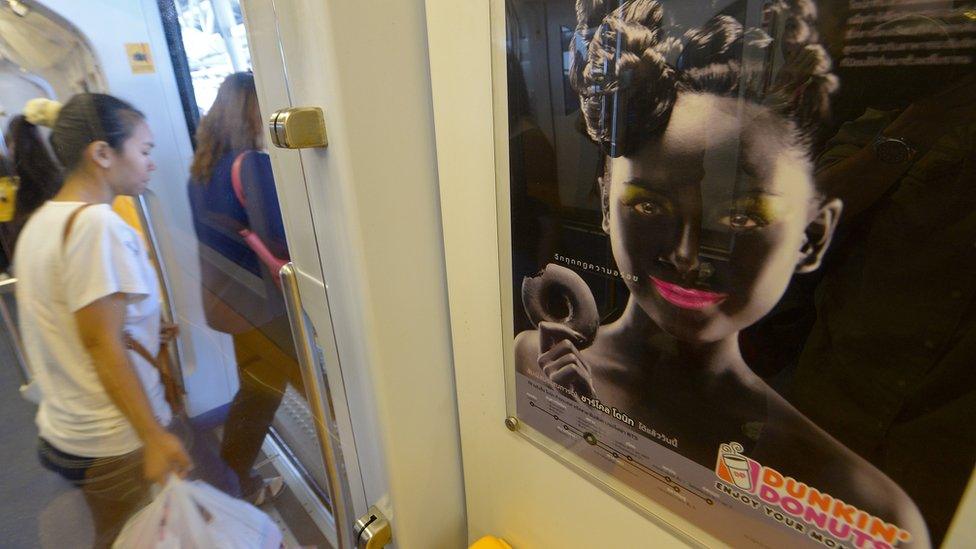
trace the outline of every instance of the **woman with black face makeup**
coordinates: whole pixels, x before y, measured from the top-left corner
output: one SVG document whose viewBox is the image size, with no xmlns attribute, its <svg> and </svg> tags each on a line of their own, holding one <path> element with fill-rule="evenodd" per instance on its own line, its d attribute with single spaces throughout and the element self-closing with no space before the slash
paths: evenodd
<svg viewBox="0 0 976 549">
<path fill-rule="evenodd" d="M 724 14 L 685 34 L 685 44 L 664 35 L 661 6 L 651 0 L 632 0 L 611 11 L 594 1 L 577 2 L 579 23 L 572 51 L 575 57 L 570 76 L 580 96 L 588 135 L 608 156 L 602 181 L 603 229 L 609 235 L 614 258 L 631 294 L 620 318 L 599 328 L 589 348 L 578 349 L 579 334 L 559 323 L 540 322 L 539 329 L 520 333 L 515 340 L 516 366 L 521 373 L 552 382 L 573 395 L 593 397 L 680 441 L 676 452 L 706 467 L 713 467 L 720 444 L 739 440 L 751 458 L 910 531 L 912 547 L 928 547 L 926 529 L 917 508 L 897 485 L 800 414 L 747 366 L 739 350 L 738 333 L 767 314 L 782 296 L 793 274 L 817 270 L 842 210 L 840 201 L 824 199 L 815 186 L 807 143 L 809 132 L 826 114 L 829 96 L 837 84 L 812 25 L 816 11 L 810 2 L 768 4 L 763 29 L 745 29 L 737 20 Z M 782 55 L 783 68 L 771 74 L 766 59 Z"/>
</svg>

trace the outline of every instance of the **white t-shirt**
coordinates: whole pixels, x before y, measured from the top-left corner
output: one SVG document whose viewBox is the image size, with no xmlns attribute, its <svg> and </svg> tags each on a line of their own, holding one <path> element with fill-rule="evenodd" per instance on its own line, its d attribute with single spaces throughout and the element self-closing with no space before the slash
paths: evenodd
<svg viewBox="0 0 976 549">
<path fill-rule="evenodd" d="M 19 235 L 13 264 L 17 278 L 16 296 L 22 337 L 27 356 L 41 389 L 42 397 L 36 419 L 40 436 L 63 452 L 86 457 L 104 457 L 122 455 L 138 449 L 143 444 L 119 408 L 113 403 L 97 376 L 92 357 L 84 348 L 74 316 L 75 312 L 103 297 L 120 292 L 128 295 L 124 328 L 151 353 L 157 353 L 159 346 L 160 308 L 156 274 L 140 236 L 104 203 L 87 207 L 76 216 L 67 240 L 61 241 L 67 218 L 84 203 L 48 201 L 34 213 Z M 158 371 L 137 353 L 130 350 L 128 356 L 141 381 L 158 421 L 165 427 L 172 419 Z"/>
</svg>

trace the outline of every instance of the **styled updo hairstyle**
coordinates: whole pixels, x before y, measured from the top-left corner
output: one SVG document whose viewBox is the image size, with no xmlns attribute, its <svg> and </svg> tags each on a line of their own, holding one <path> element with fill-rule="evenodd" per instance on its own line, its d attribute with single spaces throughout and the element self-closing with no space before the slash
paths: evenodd
<svg viewBox="0 0 976 549">
<path fill-rule="evenodd" d="M 811 0 L 772 0 L 763 10 L 763 29 L 747 28 L 730 15 L 717 15 L 700 28 L 687 31 L 682 39 L 667 36 L 662 26 L 663 10 L 656 0 L 627 0 L 611 11 L 606 4 L 612 0 L 577 0 L 577 26 L 572 45 L 571 85 L 579 93 L 587 135 L 611 157 L 628 156 L 665 129 L 679 92 L 697 92 L 750 100 L 779 114 L 794 130 L 793 138 L 801 143 L 829 114 L 829 97 L 839 86 L 831 71 L 831 61 L 815 30 L 816 8 Z"/>
<path fill-rule="evenodd" d="M 116 150 L 121 150 L 123 144 L 131 135 L 134 129 L 145 117 L 141 112 L 125 101 L 106 94 L 92 93 L 82 93 L 74 96 L 62 107 L 53 126 L 50 141 L 55 154 L 67 173 L 77 168 L 88 145 L 97 141 L 103 141 Z"/>
</svg>

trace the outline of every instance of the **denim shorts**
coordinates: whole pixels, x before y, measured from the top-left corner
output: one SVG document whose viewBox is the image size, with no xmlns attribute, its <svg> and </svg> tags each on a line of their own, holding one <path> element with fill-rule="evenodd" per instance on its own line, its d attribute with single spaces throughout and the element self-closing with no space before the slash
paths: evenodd
<svg viewBox="0 0 976 549">
<path fill-rule="evenodd" d="M 58 474 L 76 486 L 81 487 L 92 480 L 92 468 L 97 467 L 96 476 L 102 481 L 106 475 L 111 476 L 129 471 L 137 465 L 141 476 L 142 449 L 124 455 L 94 458 L 75 455 L 59 450 L 41 437 L 38 444 L 38 456 L 41 463 L 45 468 Z M 210 445 L 205 444 L 188 419 L 183 416 L 175 416 L 167 429 L 181 440 L 194 462 L 194 468 L 190 477 L 203 479 L 224 492 L 240 498 L 241 492 L 236 476 Z"/>
<path fill-rule="evenodd" d="M 122 460 L 130 455 L 102 458 L 95 458 L 78 456 L 61 451 L 42 438 L 39 438 L 37 451 L 40 463 L 47 469 L 58 474 L 76 486 L 81 486 L 84 482 L 88 471 L 97 463 L 109 463 L 114 460 Z"/>
</svg>

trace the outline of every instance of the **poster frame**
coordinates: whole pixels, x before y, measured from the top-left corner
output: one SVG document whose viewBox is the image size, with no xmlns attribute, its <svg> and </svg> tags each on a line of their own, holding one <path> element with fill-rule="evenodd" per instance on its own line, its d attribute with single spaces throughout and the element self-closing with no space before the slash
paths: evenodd
<svg viewBox="0 0 976 549">
<path fill-rule="evenodd" d="M 518 419 L 517 406 L 516 370 L 514 356 L 514 294 L 512 282 L 512 243 L 510 177 L 510 156 L 508 130 L 507 54 L 505 0 L 487 0 L 490 32 L 492 127 L 495 193 L 496 234 L 501 317 L 499 321 L 502 333 L 506 417 Z M 729 543 L 702 527 L 687 515 L 681 515 L 667 508 L 656 499 L 644 494 L 591 464 L 585 459 L 524 422 L 519 421 L 515 430 L 518 435 L 624 505 L 650 520 L 683 542 L 696 547 L 710 547 Z M 976 468 L 974 468 L 941 547 L 964 547 L 976 534 L 976 485 Z"/>
</svg>

